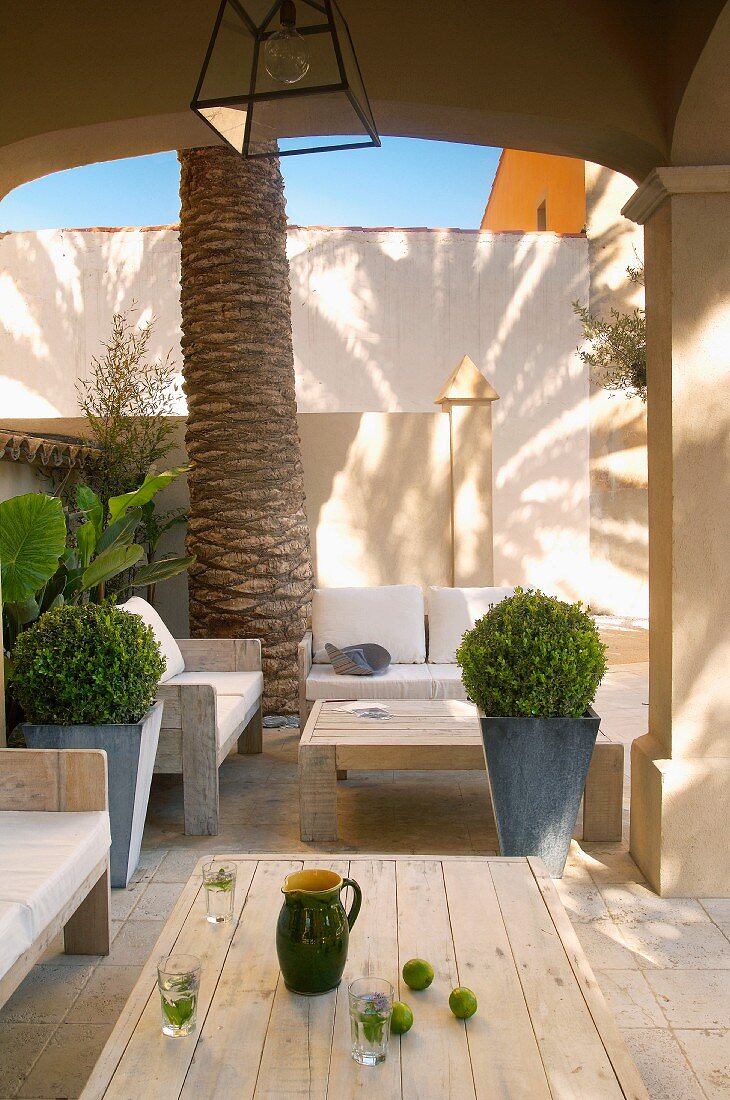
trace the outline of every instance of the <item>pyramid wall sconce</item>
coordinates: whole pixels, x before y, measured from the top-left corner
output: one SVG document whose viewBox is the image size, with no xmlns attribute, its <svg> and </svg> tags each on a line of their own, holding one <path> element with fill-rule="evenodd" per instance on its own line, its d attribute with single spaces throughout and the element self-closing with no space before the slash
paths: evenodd
<svg viewBox="0 0 730 1100">
<path fill-rule="evenodd" d="M 245 158 L 266 157 L 379 146 L 380 141 L 346 21 L 334 0 L 237 0 L 222 0 L 191 106 L 192 110 L 223 140 Z"/>
</svg>

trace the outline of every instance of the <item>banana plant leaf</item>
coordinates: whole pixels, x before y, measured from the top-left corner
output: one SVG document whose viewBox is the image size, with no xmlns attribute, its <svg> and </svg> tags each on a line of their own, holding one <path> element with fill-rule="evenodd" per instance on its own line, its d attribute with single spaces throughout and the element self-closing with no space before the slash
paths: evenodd
<svg viewBox="0 0 730 1100">
<path fill-rule="evenodd" d="M 76 542 L 82 567 L 85 569 L 89 564 L 93 556 L 97 543 L 97 532 L 93 522 L 87 521 L 80 526 L 76 533 Z"/>
<path fill-rule="evenodd" d="M 155 584 L 184 572 L 196 560 L 194 555 L 182 557 L 166 558 L 146 565 L 137 570 L 132 583 L 132 587 L 141 587 Z"/>
<path fill-rule="evenodd" d="M 33 597 L 55 573 L 66 543 L 66 521 L 60 499 L 41 493 L 30 493 L 10 498 L 0 503 L 0 558 L 2 598 L 5 603 L 22 604 Z"/>
<path fill-rule="evenodd" d="M 190 465 L 174 468 L 157 475 L 148 475 L 142 485 L 133 492 L 110 498 L 108 505 L 110 523 L 123 517 L 129 509 L 141 507 L 147 503 L 160 491 L 166 487 L 180 475 L 189 471 Z"/>
<path fill-rule="evenodd" d="M 84 571 L 81 578 L 81 589 L 94 589 L 135 565 L 143 556 L 143 548 L 137 544 L 126 547 L 122 546 L 110 548 L 99 554 Z"/>
<path fill-rule="evenodd" d="M 76 501 L 78 509 L 86 514 L 87 521 L 91 523 L 96 533 L 97 541 L 101 536 L 103 527 L 104 513 L 103 505 L 101 500 L 95 492 L 86 485 L 79 485 L 76 489 Z"/>
<path fill-rule="evenodd" d="M 135 532 L 140 522 L 141 516 L 141 508 L 130 511 L 122 518 L 110 524 L 106 529 L 97 543 L 96 550 L 98 554 L 106 550 L 121 546 L 130 546 L 134 539 Z"/>
</svg>

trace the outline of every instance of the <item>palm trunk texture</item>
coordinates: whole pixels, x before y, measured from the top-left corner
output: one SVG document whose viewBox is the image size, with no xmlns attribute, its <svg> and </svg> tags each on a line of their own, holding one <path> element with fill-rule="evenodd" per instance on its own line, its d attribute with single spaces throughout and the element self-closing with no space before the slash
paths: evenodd
<svg viewBox="0 0 730 1100">
<path fill-rule="evenodd" d="M 284 193 L 278 159 L 246 161 L 223 146 L 180 151 L 182 276 L 181 289 L 183 369 L 188 408 L 186 446 L 193 468 L 189 475 L 190 499 L 187 548 L 198 557 L 189 577 L 191 634 L 200 637 L 260 637 L 263 647 L 264 713 L 293 713 L 297 708 L 296 648 L 307 626 L 313 582 L 301 454 L 296 412 Z"/>
</svg>

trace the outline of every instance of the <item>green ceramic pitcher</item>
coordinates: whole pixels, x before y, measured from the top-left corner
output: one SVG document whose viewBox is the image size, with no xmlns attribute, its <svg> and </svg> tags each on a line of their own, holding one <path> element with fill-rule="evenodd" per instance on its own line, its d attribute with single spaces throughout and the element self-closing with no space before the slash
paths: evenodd
<svg viewBox="0 0 730 1100">
<path fill-rule="evenodd" d="M 307 995 L 318 995 L 336 988 L 341 980 L 347 957 L 349 935 L 360 909 L 362 897 L 360 887 L 355 881 L 324 869 L 298 871 L 287 876 L 282 887 L 285 899 L 277 921 L 276 944 L 280 967 L 286 986 L 294 992 Z M 354 896 L 349 913 L 345 912 L 340 895 L 346 886 L 353 888 Z"/>
</svg>

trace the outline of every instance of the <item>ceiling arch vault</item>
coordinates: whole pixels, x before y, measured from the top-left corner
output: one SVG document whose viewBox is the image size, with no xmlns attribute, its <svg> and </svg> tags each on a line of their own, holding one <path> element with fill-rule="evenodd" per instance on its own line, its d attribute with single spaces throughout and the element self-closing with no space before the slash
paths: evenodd
<svg viewBox="0 0 730 1100">
<path fill-rule="evenodd" d="M 523 148 L 584 157 L 642 180 L 655 165 L 730 162 L 727 111 L 717 111 L 717 100 L 729 94 L 724 80 L 730 36 L 730 2 L 720 0 L 581 0 L 577 4 L 522 0 L 517 20 L 514 5 L 499 0 L 340 0 L 353 36 L 380 133 Z M 120 0 L 112 5 L 90 0 L 2 0 L 0 7 L 0 196 L 27 180 L 84 163 L 210 143 L 213 135 L 188 109 L 219 0 Z"/>
</svg>

